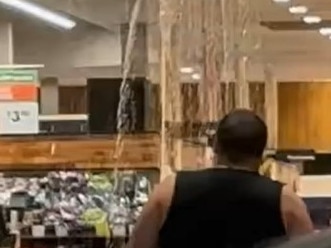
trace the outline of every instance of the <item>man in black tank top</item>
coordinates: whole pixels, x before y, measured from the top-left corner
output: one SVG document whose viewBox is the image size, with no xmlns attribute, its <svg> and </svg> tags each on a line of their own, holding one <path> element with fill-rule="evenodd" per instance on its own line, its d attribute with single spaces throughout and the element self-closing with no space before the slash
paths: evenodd
<svg viewBox="0 0 331 248">
<path fill-rule="evenodd" d="M 257 173 L 267 141 L 267 128 L 265 124 L 259 117 L 249 110 L 235 110 L 227 115 L 220 122 L 216 134 L 214 149 L 216 158 L 214 168 L 192 172 L 180 172 L 168 178 L 157 187 L 146 205 L 128 244 L 128 248 L 194 248 L 208 247 L 244 248 L 255 247 L 259 244 L 274 239 L 308 233 L 313 231 L 313 226 L 304 203 L 292 190 Z"/>
</svg>

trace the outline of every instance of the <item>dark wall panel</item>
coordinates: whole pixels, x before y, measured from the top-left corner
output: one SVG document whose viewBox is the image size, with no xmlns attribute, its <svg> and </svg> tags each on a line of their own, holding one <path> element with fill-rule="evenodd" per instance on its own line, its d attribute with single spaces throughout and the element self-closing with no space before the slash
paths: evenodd
<svg viewBox="0 0 331 248">
<path fill-rule="evenodd" d="M 62 114 L 86 114 L 87 112 L 87 87 L 83 86 L 60 86 L 59 89 L 59 113 Z"/>
<path fill-rule="evenodd" d="M 117 133 L 117 111 L 120 98 L 120 91 L 121 79 L 88 79 L 88 102 L 89 124 L 91 133 Z M 136 124 L 133 129 L 137 132 L 144 132 L 144 103 L 145 105 L 144 87 L 145 79 L 136 79 L 130 83 L 134 93 L 134 99 L 136 111 Z"/>
</svg>

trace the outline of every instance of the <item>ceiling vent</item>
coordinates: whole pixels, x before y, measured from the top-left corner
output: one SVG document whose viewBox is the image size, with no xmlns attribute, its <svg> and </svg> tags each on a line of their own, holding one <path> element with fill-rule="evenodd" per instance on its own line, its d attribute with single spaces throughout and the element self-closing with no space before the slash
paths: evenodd
<svg viewBox="0 0 331 248">
<path fill-rule="evenodd" d="M 331 25 L 331 20 L 324 20 L 319 23 L 311 24 L 304 23 L 303 21 L 264 21 L 260 22 L 260 25 L 274 31 L 311 31 L 318 30 L 321 28 L 326 27 L 330 27 Z"/>
</svg>

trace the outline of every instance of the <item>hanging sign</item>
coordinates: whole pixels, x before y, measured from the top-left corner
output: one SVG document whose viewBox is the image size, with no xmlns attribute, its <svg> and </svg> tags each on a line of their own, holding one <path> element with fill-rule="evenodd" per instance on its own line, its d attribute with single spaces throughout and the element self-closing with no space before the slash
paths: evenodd
<svg viewBox="0 0 331 248">
<path fill-rule="evenodd" d="M 23 84 L 38 84 L 38 74 L 37 70 L 0 70 L 0 83 L 4 83 Z"/>
<path fill-rule="evenodd" d="M 39 114 L 38 97 L 38 71 L 29 69 L 27 70 L 0 70 L 0 135 L 38 134 L 39 130 L 39 122 L 38 118 Z"/>
<path fill-rule="evenodd" d="M 0 83 L 0 101 L 38 101 L 38 88 L 34 85 L 29 84 L 25 85 L 1 85 Z"/>
<path fill-rule="evenodd" d="M 0 102 L 0 135 L 8 135 L 31 134 L 36 134 L 39 132 L 38 107 L 38 102 Z"/>
<path fill-rule="evenodd" d="M 37 70 L 0 70 L 0 101 L 38 101 L 38 74 Z"/>
</svg>

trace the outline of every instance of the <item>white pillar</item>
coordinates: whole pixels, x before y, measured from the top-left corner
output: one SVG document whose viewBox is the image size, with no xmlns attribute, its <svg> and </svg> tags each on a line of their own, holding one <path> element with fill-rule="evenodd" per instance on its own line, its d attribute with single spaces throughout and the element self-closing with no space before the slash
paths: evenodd
<svg viewBox="0 0 331 248">
<path fill-rule="evenodd" d="M 14 57 L 13 38 L 13 28 L 11 23 L 4 22 L 0 22 L 0 64 L 6 65 L 15 63 L 14 62 Z"/>
<path fill-rule="evenodd" d="M 46 78 L 42 80 L 40 87 L 40 104 L 41 112 L 39 112 L 43 115 L 54 115 L 59 114 L 59 94 L 58 79 L 56 78 Z"/>
<path fill-rule="evenodd" d="M 247 57 L 243 56 L 241 56 L 236 60 L 235 64 L 236 88 L 236 108 L 250 108 L 249 83 L 247 81 L 246 69 L 247 65 Z"/>
<path fill-rule="evenodd" d="M 264 69 L 265 77 L 265 117 L 268 128 L 268 148 L 274 148 L 276 149 L 278 145 L 278 84 L 276 79 L 273 73 L 272 69 L 270 65 L 266 65 Z"/>
</svg>

